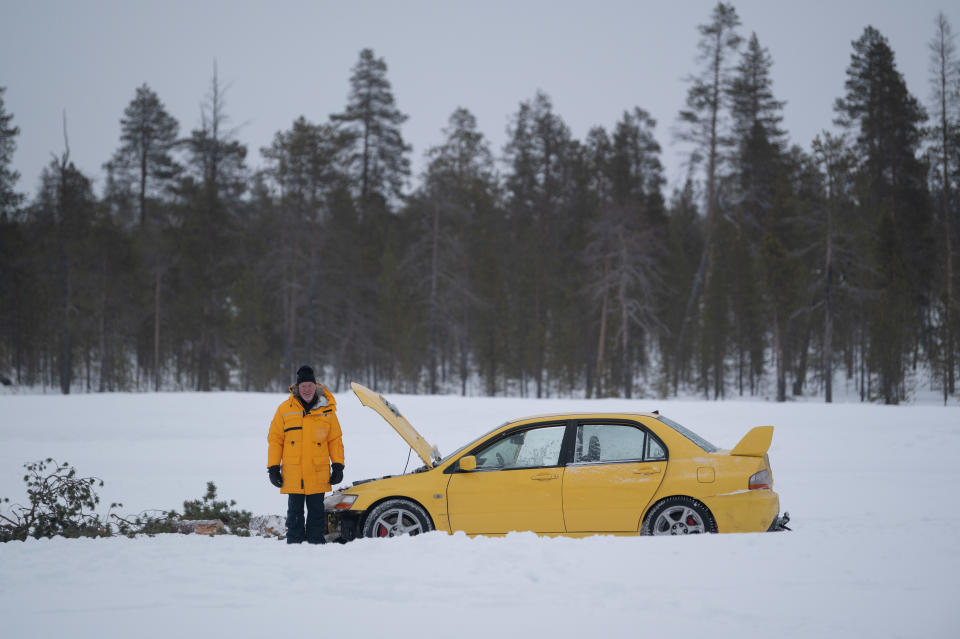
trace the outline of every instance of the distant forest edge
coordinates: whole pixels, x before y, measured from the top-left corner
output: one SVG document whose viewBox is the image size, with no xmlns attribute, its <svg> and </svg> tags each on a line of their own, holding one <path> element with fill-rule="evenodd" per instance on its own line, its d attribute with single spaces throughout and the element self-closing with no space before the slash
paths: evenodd
<svg viewBox="0 0 960 639">
<path fill-rule="evenodd" d="M 745 38 L 734 6 L 719 2 L 702 25 L 685 107 L 677 117 L 678 138 L 691 150 L 689 179 L 667 195 L 654 121 L 642 108 L 628 108 L 611 131 L 598 127 L 577 141 L 543 92 L 520 104 L 508 128 L 508 142 L 496 158 L 466 107 L 449 116 L 442 144 L 427 151 L 424 173 L 410 187 L 410 148 L 400 132 L 406 117 L 395 103 L 385 61 L 366 48 L 353 68 L 346 107 L 321 124 L 300 117 L 262 150 L 267 168 L 254 172 L 245 167 L 246 148 L 229 129 L 224 91 L 215 69 L 198 127 L 184 137 L 158 95 L 143 84 L 122 113 L 120 146 L 104 166 L 107 177 L 101 198 L 71 161 L 66 124 L 64 151 L 45 168 L 37 194 L 29 200 L 17 190 L 19 176 L 10 168 L 19 129 L 0 101 L 0 376 L 18 385 L 58 387 L 63 393 L 145 389 L 282 389 L 303 362 L 317 366 L 336 390 L 355 378 L 383 391 L 632 397 L 696 392 L 713 399 L 736 395 L 819 396 L 831 402 L 835 377 L 845 376 L 862 401 L 907 401 L 918 370 L 929 387 L 955 397 L 960 326 L 954 257 L 960 234 L 960 66 L 950 25 L 942 13 L 932 23 L 930 98 L 923 104 L 909 92 L 885 36 L 868 26 L 854 43 L 842 93 L 834 102 L 836 133 L 823 132 L 807 150 L 790 144 L 770 76 L 773 60 L 755 33 Z"/>
</svg>

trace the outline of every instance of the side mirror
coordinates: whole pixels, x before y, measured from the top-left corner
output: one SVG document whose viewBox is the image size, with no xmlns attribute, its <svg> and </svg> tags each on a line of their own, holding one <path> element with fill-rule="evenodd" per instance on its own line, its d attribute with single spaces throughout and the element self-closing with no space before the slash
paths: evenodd
<svg viewBox="0 0 960 639">
<path fill-rule="evenodd" d="M 476 457 L 471 455 L 462 457 L 459 461 L 459 470 L 464 472 L 471 471 L 475 470 L 477 466 Z"/>
</svg>

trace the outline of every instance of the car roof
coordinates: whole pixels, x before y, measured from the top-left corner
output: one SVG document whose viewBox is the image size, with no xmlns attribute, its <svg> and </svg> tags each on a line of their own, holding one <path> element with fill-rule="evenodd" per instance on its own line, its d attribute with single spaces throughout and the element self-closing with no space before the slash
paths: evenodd
<svg viewBox="0 0 960 639">
<path fill-rule="evenodd" d="M 558 419 L 590 419 L 643 417 L 647 417 L 655 419 L 659 418 L 660 414 L 651 412 L 606 411 L 608 412 L 581 412 L 553 413 L 539 414 L 510 420 L 503 425 L 511 425 L 529 421 Z"/>
</svg>

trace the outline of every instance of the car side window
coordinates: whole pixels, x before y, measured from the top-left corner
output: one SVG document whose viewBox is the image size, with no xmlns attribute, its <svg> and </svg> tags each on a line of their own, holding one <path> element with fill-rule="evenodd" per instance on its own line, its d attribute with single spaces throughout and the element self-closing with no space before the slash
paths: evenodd
<svg viewBox="0 0 960 639">
<path fill-rule="evenodd" d="M 667 459 L 666 451 L 662 444 L 654 437 L 648 435 L 647 440 L 647 448 L 646 461 L 663 461 Z"/>
<path fill-rule="evenodd" d="M 566 425 L 554 425 L 516 432 L 502 438 L 480 450 L 475 454 L 478 470 L 504 470 L 509 469 L 554 466 L 558 464 Z"/>
<path fill-rule="evenodd" d="M 644 459 L 644 455 L 647 437 L 645 431 L 637 427 L 625 424 L 583 424 L 578 426 L 574 448 L 574 463 L 595 463 L 640 460 Z"/>
</svg>

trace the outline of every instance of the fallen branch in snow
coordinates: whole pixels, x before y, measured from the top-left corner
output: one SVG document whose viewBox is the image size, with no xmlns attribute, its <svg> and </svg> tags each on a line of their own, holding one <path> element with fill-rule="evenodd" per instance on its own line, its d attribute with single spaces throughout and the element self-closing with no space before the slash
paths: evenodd
<svg viewBox="0 0 960 639">
<path fill-rule="evenodd" d="M 59 464 L 50 458 L 24 465 L 28 472 L 24 477 L 30 506 L 13 504 L 6 513 L 0 513 L 0 542 L 57 536 L 72 537 L 97 537 L 151 535 L 161 533 L 194 532 L 200 534 L 230 534 L 249 537 L 250 512 L 235 509 L 236 501 L 217 501 L 215 482 L 208 482 L 206 494 L 200 499 L 184 501 L 184 512 L 147 510 L 134 517 L 120 515 L 112 511 L 123 504 L 112 503 L 106 516 L 102 517 L 94 511 L 100 499 L 93 488 L 105 485 L 103 481 L 94 477 L 77 477 L 76 470 L 67 463 Z M 0 503 L 10 503 L 10 498 L 2 498 Z"/>
<path fill-rule="evenodd" d="M 178 532 L 184 534 L 201 534 L 214 535 L 224 532 L 224 525 L 222 521 L 218 519 L 210 519 L 208 520 L 181 520 L 177 525 Z"/>
<path fill-rule="evenodd" d="M 75 470 L 68 463 L 58 464 L 51 458 L 23 465 L 28 473 L 24 476 L 30 505 L 13 504 L 7 514 L 0 514 L 0 541 L 25 540 L 29 535 L 36 538 L 57 536 L 74 537 L 84 536 L 88 537 L 109 536 L 111 532 L 109 528 L 93 510 L 100 501 L 94 489 L 95 485 L 103 486 L 103 481 L 94 477 L 78 478 Z M 9 498 L 3 498 L 3 503 L 9 503 Z M 52 463 L 53 470 L 47 470 Z"/>
</svg>

